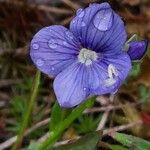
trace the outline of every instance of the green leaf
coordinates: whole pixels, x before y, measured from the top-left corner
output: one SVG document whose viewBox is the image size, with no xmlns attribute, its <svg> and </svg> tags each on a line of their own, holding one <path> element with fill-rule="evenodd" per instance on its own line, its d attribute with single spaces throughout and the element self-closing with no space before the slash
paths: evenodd
<svg viewBox="0 0 150 150">
<path fill-rule="evenodd" d="M 112 150 L 128 150 L 128 148 L 126 148 L 120 145 L 113 145 L 109 144 L 108 147 Z"/>
<path fill-rule="evenodd" d="M 98 132 L 94 132 L 89 134 L 88 134 L 85 136 L 81 138 L 75 142 L 74 143 L 68 144 L 61 146 L 49 149 L 52 150 L 94 150 L 97 144 L 101 137 L 101 134 Z"/>
<path fill-rule="evenodd" d="M 141 72 L 141 67 L 140 69 L 141 64 L 139 63 L 133 63 L 132 69 L 130 73 L 130 76 L 135 77 L 137 77 Z"/>
<path fill-rule="evenodd" d="M 56 101 L 52 109 L 51 117 L 50 126 L 50 130 L 53 130 L 56 126 L 57 125 L 58 125 L 61 120 L 61 118 L 62 110 L 57 101 Z"/>
<path fill-rule="evenodd" d="M 112 137 L 119 142 L 125 146 L 129 147 L 133 147 L 137 150 L 150 150 L 150 142 L 147 141 L 140 138 L 134 136 L 121 133 L 115 133 Z"/>
<path fill-rule="evenodd" d="M 140 100 L 144 102 L 144 101 L 148 101 L 150 98 L 150 93 L 149 88 L 143 85 L 141 85 L 140 87 L 139 85 L 139 90 Z"/>
<path fill-rule="evenodd" d="M 74 126 L 78 133 L 81 134 L 85 134 L 90 132 L 95 131 L 101 118 L 101 113 L 99 116 L 95 117 L 92 115 L 84 115 L 79 117 L 76 123 L 74 123 Z"/>
</svg>

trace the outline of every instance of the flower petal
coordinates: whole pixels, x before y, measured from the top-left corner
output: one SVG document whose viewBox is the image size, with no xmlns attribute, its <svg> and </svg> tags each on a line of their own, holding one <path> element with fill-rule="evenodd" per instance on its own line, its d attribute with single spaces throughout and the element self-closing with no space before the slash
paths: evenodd
<svg viewBox="0 0 150 150">
<path fill-rule="evenodd" d="M 81 46 L 79 42 L 69 30 L 62 26 L 54 25 L 56 26 L 52 26 L 46 27 L 40 30 L 33 38 L 31 42 L 30 53 L 30 55 L 34 63 L 38 69 L 47 74 L 51 76 L 55 76 L 59 73 L 64 69 L 74 62 L 77 57 L 78 54 Z"/>
<path fill-rule="evenodd" d="M 147 40 L 144 40 L 140 41 L 133 41 L 129 43 L 128 42 L 129 46 L 128 53 L 132 61 L 133 60 L 138 60 L 142 59 L 142 58 L 146 52 L 147 50 L 148 45 L 148 41 Z"/>
<path fill-rule="evenodd" d="M 120 51 L 125 43 L 127 36 L 127 34 L 125 30 L 124 24 L 120 17 L 113 11 L 108 3 L 104 3 L 100 4 L 94 4 L 84 9 L 79 9 L 76 16 L 72 21 L 70 25 L 70 29 L 74 34 L 77 38 L 78 37 L 83 46 L 83 47 L 91 49 L 98 52 L 103 52 L 114 53 Z"/>
<path fill-rule="evenodd" d="M 81 63 L 76 62 L 71 65 L 59 74 L 56 77 L 54 81 L 54 90 L 56 94 L 57 99 L 60 105 L 60 106 L 65 107 L 73 107 L 79 104 L 86 99 L 89 94 L 89 92 L 87 88 L 87 74 L 85 70 L 85 66 L 80 64 Z"/>
<path fill-rule="evenodd" d="M 128 55 L 124 53 L 121 54 L 116 56 L 115 55 L 110 57 L 111 58 L 105 58 L 97 63 L 95 63 L 93 69 L 95 71 L 91 72 L 93 73 L 93 82 L 98 83 L 96 82 L 100 83 L 98 88 L 96 89 L 92 89 L 92 94 L 96 94 L 100 95 L 104 94 L 113 93 L 118 90 L 118 89 L 124 81 L 129 73 L 129 72 L 131 68 L 131 61 Z M 117 72 L 112 72 L 113 78 L 110 78 L 111 69 L 110 71 L 108 70 L 109 66 L 113 66 L 116 71 Z M 97 80 L 96 78 L 97 76 Z"/>
</svg>

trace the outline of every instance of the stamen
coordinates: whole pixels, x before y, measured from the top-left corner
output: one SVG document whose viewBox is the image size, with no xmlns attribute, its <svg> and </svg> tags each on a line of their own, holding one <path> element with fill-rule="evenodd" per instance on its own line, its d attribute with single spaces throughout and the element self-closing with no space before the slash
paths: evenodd
<svg viewBox="0 0 150 150">
<path fill-rule="evenodd" d="M 113 78 L 113 76 L 118 76 L 118 72 L 115 66 L 111 64 L 109 64 L 108 69 L 108 74 L 109 78 Z"/>
<path fill-rule="evenodd" d="M 105 80 L 104 85 L 104 86 L 109 87 L 115 84 L 116 82 L 116 80 L 112 78 L 109 78 Z"/>
<path fill-rule="evenodd" d="M 115 66 L 111 64 L 109 64 L 108 69 L 108 76 L 109 78 L 104 81 L 104 85 L 107 87 L 109 87 L 115 84 L 116 83 L 116 79 L 113 77 L 117 77 L 118 76 L 118 72 Z"/>
</svg>

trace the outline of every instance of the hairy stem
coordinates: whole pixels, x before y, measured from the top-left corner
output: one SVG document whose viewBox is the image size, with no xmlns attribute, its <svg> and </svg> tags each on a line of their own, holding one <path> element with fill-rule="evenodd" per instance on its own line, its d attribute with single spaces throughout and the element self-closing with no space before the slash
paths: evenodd
<svg viewBox="0 0 150 150">
<path fill-rule="evenodd" d="M 50 134 L 47 140 L 43 142 L 40 146 L 38 150 L 46 150 L 46 148 L 51 147 L 59 138 L 65 129 L 67 129 L 75 119 L 79 117 L 85 109 L 91 107 L 93 104 L 94 99 L 95 101 L 95 97 L 93 97 L 87 100 L 82 104 L 74 109 L 67 117 L 66 119 L 65 119 L 61 122 L 56 127 Z"/>
<path fill-rule="evenodd" d="M 32 89 L 31 94 L 30 100 L 29 101 L 29 105 L 27 110 L 25 114 L 25 118 L 24 116 L 23 120 L 19 133 L 17 137 L 17 141 L 16 142 L 12 148 L 12 150 L 18 150 L 22 143 L 23 137 L 24 137 L 24 133 L 28 125 L 29 121 L 31 117 L 32 112 L 35 100 L 36 100 L 37 95 L 40 82 L 40 73 L 38 70 L 37 73 L 36 73 Z"/>
</svg>

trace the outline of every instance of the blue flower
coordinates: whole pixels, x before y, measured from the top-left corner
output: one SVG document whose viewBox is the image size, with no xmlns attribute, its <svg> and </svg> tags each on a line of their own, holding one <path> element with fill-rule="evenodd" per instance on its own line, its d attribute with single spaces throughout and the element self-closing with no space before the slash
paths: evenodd
<svg viewBox="0 0 150 150">
<path fill-rule="evenodd" d="M 143 59 L 141 58 L 145 55 L 148 45 L 148 41 L 146 40 L 142 40 L 140 41 L 133 41 L 129 43 L 128 42 L 129 46 L 128 53 L 132 61 L 133 60 L 138 60 Z"/>
<path fill-rule="evenodd" d="M 63 107 L 73 107 L 81 103 L 85 100 L 90 96 L 96 95 L 100 95 L 108 93 L 113 93 L 118 90 L 118 89 L 126 78 L 131 68 L 131 63 L 132 55 L 136 49 L 133 43 L 131 46 L 132 52 L 127 53 L 122 50 L 126 41 L 127 35 L 122 19 L 113 11 L 108 3 L 103 3 L 101 4 L 91 4 L 88 8 L 78 10 L 75 18 L 71 21 L 69 30 L 63 26 L 57 25 L 46 27 L 40 30 L 34 37 L 31 43 L 30 55 L 36 67 L 44 73 L 50 76 L 55 77 L 54 84 L 54 90 L 59 103 Z M 136 57 L 138 57 L 138 52 Z"/>
</svg>

